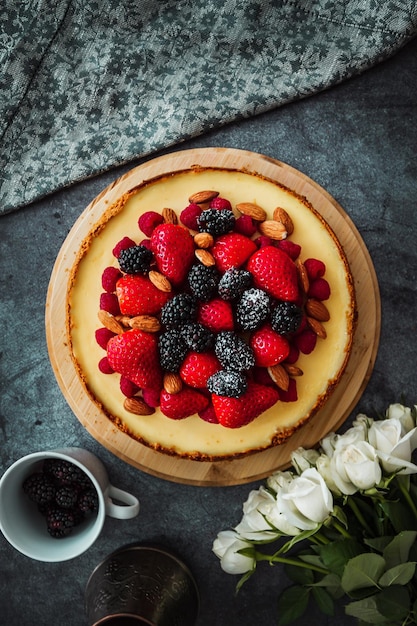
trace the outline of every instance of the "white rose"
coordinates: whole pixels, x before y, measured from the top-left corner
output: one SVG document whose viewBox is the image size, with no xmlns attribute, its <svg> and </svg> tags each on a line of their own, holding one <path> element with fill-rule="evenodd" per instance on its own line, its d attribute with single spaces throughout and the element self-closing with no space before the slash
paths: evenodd
<svg viewBox="0 0 417 626">
<path fill-rule="evenodd" d="M 253 547 L 250 543 L 240 539 L 235 531 L 232 530 L 228 531 L 221 531 L 213 543 L 212 549 L 214 553 L 220 560 L 221 567 L 226 573 L 233 574 L 243 574 L 254 569 L 256 564 L 255 557 L 250 557 L 237 553 L 241 549 Z"/>
<path fill-rule="evenodd" d="M 417 447 L 417 428 L 415 427 L 407 432 L 399 418 L 388 418 L 388 419 L 374 422 L 369 431 L 369 440 L 376 450 L 385 471 L 389 473 L 399 471 L 400 474 L 409 474 L 417 472 L 417 466 L 410 462 L 413 450 Z"/>
<path fill-rule="evenodd" d="M 275 539 L 279 536 L 267 520 L 271 511 L 275 505 L 275 499 L 273 495 L 262 487 L 258 490 L 252 490 L 243 506 L 243 510 L 244 514 L 240 523 L 235 528 L 241 537 L 250 541 Z"/>
<path fill-rule="evenodd" d="M 411 409 L 400 404 L 396 403 L 397 404 L 391 404 L 386 411 L 386 417 L 389 419 L 399 419 L 405 431 L 408 432 L 414 428 L 415 426 L 414 420 L 411 414 Z"/>
<path fill-rule="evenodd" d="M 359 420 L 343 434 L 339 434 L 331 433 L 321 441 L 321 449 L 331 458 L 336 448 L 347 445 L 366 440 L 367 436 L 367 428 L 364 420 Z"/>
<path fill-rule="evenodd" d="M 285 485 L 293 480 L 293 474 L 289 471 L 281 472 L 283 471 L 278 471 L 270 475 L 267 479 L 267 484 L 269 488 L 277 492 Z"/>
<path fill-rule="evenodd" d="M 300 474 L 307 469 L 316 465 L 317 458 L 319 457 L 319 451 L 312 449 L 305 449 L 302 447 L 300 447 L 291 453 L 291 461 L 298 474 Z"/>
<path fill-rule="evenodd" d="M 341 492 L 334 481 L 330 457 L 322 453 L 317 460 L 316 465 L 317 470 L 323 478 L 328 488 L 335 494 L 340 496 Z"/>
<path fill-rule="evenodd" d="M 377 454 L 375 449 L 367 441 L 348 442 L 350 441 L 340 440 L 336 448 L 330 461 L 330 469 L 331 475 L 336 486 L 343 494 L 350 495 L 354 493 L 358 490 L 365 490 L 375 486 L 380 482 L 382 473 Z"/>
<path fill-rule="evenodd" d="M 331 493 L 322 477 L 315 468 L 310 468 L 304 471 L 302 475 L 294 477 L 292 481 L 285 483 L 277 493 L 277 505 L 280 512 L 288 521 L 292 525 L 301 530 L 311 530 L 315 528 L 327 518 L 333 509 L 333 499 Z"/>
</svg>

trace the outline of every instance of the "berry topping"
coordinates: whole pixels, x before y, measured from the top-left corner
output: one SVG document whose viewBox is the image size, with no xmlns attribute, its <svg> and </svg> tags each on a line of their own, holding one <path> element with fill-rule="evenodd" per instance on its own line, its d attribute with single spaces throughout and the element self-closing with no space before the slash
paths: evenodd
<svg viewBox="0 0 417 626">
<path fill-rule="evenodd" d="M 317 335 L 312 330 L 307 328 L 300 333 L 294 337 L 294 343 L 298 350 L 304 354 L 310 354 L 314 349 L 316 345 L 317 339 Z"/>
<path fill-rule="evenodd" d="M 301 250 L 301 246 L 295 243 L 288 239 L 284 239 L 276 242 L 276 246 L 287 254 L 294 261 L 296 261 L 300 254 Z"/>
<path fill-rule="evenodd" d="M 331 292 L 329 283 L 323 278 L 317 278 L 310 283 L 308 291 L 308 297 L 312 298 L 316 298 L 316 299 L 321 301 L 326 300 L 330 297 Z"/>
<path fill-rule="evenodd" d="M 116 292 L 120 308 L 120 312 L 124 315 L 138 316 L 139 315 L 152 315 L 158 313 L 171 297 L 169 293 L 161 291 L 150 281 L 148 277 L 140 275 L 124 275 L 117 283 Z"/>
<path fill-rule="evenodd" d="M 277 388 L 270 386 L 262 385 L 249 381 L 247 390 L 238 398 L 234 398 L 221 395 L 212 394 L 212 401 L 217 418 L 219 423 L 228 428 L 237 428 L 246 425 L 272 406 L 279 400 L 279 393 Z"/>
<path fill-rule="evenodd" d="M 182 364 L 179 372 L 182 380 L 191 387 L 198 388 L 205 388 L 207 385 L 207 380 L 216 372 L 221 368 L 220 362 L 213 352 L 199 353 L 191 351 L 187 355 Z"/>
<path fill-rule="evenodd" d="M 198 219 L 202 213 L 202 209 L 198 204 L 192 203 L 183 210 L 180 215 L 180 219 L 185 226 L 191 230 L 197 231 L 199 230 L 198 223 Z"/>
<path fill-rule="evenodd" d="M 112 315 L 116 315 L 120 314 L 120 310 L 119 303 L 117 296 L 113 293 L 109 293 L 105 292 L 100 295 L 100 303 L 99 305 L 100 309 L 112 314 Z"/>
<path fill-rule="evenodd" d="M 312 258 L 309 258 L 304 261 L 304 266 L 307 272 L 308 277 L 310 281 L 320 278 L 325 275 L 326 268 L 325 264 L 320 260 Z"/>
<path fill-rule="evenodd" d="M 142 331 L 138 329 L 132 329 L 111 339 L 107 346 L 107 355 L 110 365 L 115 371 L 124 376 L 140 387 L 147 388 L 153 388 L 160 387 L 162 383 L 162 374 L 159 360 L 158 343 L 157 337 L 153 334 Z"/>
<path fill-rule="evenodd" d="M 232 211 L 228 209 L 208 209 L 203 211 L 197 220 L 198 224 L 198 228 L 200 232 L 207 232 L 215 236 L 220 236 L 233 230 L 235 223 L 235 217 Z"/>
<path fill-rule="evenodd" d="M 164 390 L 161 392 L 160 403 L 160 409 L 165 416 L 174 419 L 183 419 L 203 410 L 208 406 L 209 399 L 199 391 L 185 386 L 182 390 L 175 394 L 170 394 Z"/>
<path fill-rule="evenodd" d="M 225 198 L 218 196 L 211 200 L 209 207 L 215 209 L 221 209 L 232 210 L 232 206 L 229 200 Z"/>
<path fill-rule="evenodd" d="M 114 373 L 114 369 L 111 366 L 109 362 L 107 357 L 106 356 L 99 360 L 98 366 L 99 370 L 104 374 L 110 374 Z"/>
<path fill-rule="evenodd" d="M 121 273 L 119 269 L 115 267 L 110 266 L 105 269 L 102 274 L 102 286 L 105 291 L 111 293 L 115 292 L 117 280 L 121 277 Z"/>
<path fill-rule="evenodd" d="M 96 341 L 99 346 L 104 349 L 106 349 L 108 341 L 114 336 L 115 336 L 115 333 L 106 328 L 102 327 L 95 331 L 95 335 Z"/>
<path fill-rule="evenodd" d="M 230 331 L 234 329 L 234 325 L 233 310 L 230 302 L 225 301 L 219 298 L 215 298 L 208 302 L 200 303 L 198 310 L 197 321 L 213 332 L 216 333 L 224 331 Z"/>
<path fill-rule="evenodd" d="M 164 220 L 163 216 L 159 213 L 155 211 L 147 211 L 140 216 L 138 222 L 138 227 L 147 237 L 151 237 L 154 230 L 158 225 L 162 224 Z"/>
<path fill-rule="evenodd" d="M 236 314 L 239 325 L 245 330 L 252 330 L 258 328 L 262 322 L 268 318 L 270 313 L 270 299 L 267 293 L 261 289 L 251 288 L 243 293 L 237 305 Z"/>
<path fill-rule="evenodd" d="M 239 233 L 234 232 L 226 234 L 217 238 L 211 251 L 216 262 L 216 266 L 223 274 L 227 270 L 233 267 L 241 267 L 247 260 L 257 249 L 256 244 L 246 236 Z"/>
<path fill-rule="evenodd" d="M 179 293 L 166 303 L 163 307 L 161 313 L 161 322 L 166 329 L 176 329 L 181 325 L 189 323 L 195 320 L 197 313 L 197 300 L 193 295 L 185 293 Z"/>
<path fill-rule="evenodd" d="M 206 266 L 201 264 L 197 264 L 192 266 L 188 274 L 188 282 L 191 290 L 195 297 L 202 301 L 208 301 L 217 293 L 217 289 L 220 278 L 220 274 L 215 266 Z"/>
<path fill-rule="evenodd" d="M 222 332 L 217 335 L 215 343 L 215 353 L 224 368 L 235 371 L 242 371 L 251 369 L 255 364 L 255 358 L 252 350 L 240 336 L 232 332 Z"/>
<path fill-rule="evenodd" d="M 180 330 L 172 329 L 160 335 L 158 345 L 159 355 L 161 366 L 163 369 L 169 372 L 178 372 L 188 350 L 187 345 Z"/>
<path fill-rule="evenodd" d="M 122 250 L 118 258 L 120 269 L 127 274 L 143 274 L 149 271 L 153 258 L 152 252 L 146 246 L 138 245 Z"/>
<path fill-rule="evenodd" d="M 120 378 L 120 389 L 124 396 L 128 397 L 132 397 L 139 391 L 139 387 L 131 381 L 122 375 Z"/>
<path fill-rule="evenodd" d="M 255 356 L 255 365 L 263 367 L 270 367 L 275 365 L 286 359 L 289 353 L 290 348 L 289 343 L 284 337 L 273 330 L 270 324 L 265 324 L 253 333 L 250 339 L 250 345 Z"/>
<path fill-rule="evenodd" d="M 209 391 L 219 396 L 224 396 L 237 398 L 247 391 L 247 382 L 246 378 L 242 373 L 233 371 L 224 370 L 220 370 L 210 377 L 207 382 L 207 387 Z"/>
<path fill-rule="evenodd" d="M 151 238 L 151 248 L 154 254 L 158 270 L 167 277 L 170 282 L 174 285 L 180 285 L 185 278 L 194 260 L 194 243 L 193 238 L 187 229 L 180 225 L 165 223 L 156 227 L 153 232 Z"/>
<path fill-rule="evenodd" d="M 187 347 L 196 352 L 203 352 L 208 350 L 214 346 L 214 334 L 206 327 L 199 323 L 184 324 L 180 329 L 181 335 Z"/>
<path fill-rule="evenodd" d="M 119 241 L 113 249 L 112 252 L 115 257 L 118 258 L 122 250 L 123 250 L 136 245 L 135 241 L 128 237 L 124 237 L 123 239 Z"/>
<path fill-rule="evenodd" d="M 214 409 L 213 405 L 210 403 L 207 407 L 202 410 L 198 413 L 199 417 L 204 421 L 214 424 L 218 424 L 218 420 L 216 415 Z"/>
<path fill-rule="evenodd" d="M 247 270 L 240 270 L 234 267 L 232 267 L 225 272 L 221 277 L 218 286 L 218 293 L 221 298 L 225 300 L 234 300 L 240 297 L 243 292 L 251 286 L 252 282 L 252 275 Z"/>
<path fill-rule="evenodd" d="M 235 227 L 235 231 L 244 235 L 250 237 L 255 234 L 257 230 L 257 226 L 255 221 L 248 215 L 242 215 L 236 220 Z"/>
<path fill-rule="evenodd" d="M 271 314 L 271 325 L 274 331 L 280 334 L 287 334 L 296 332 L 300 327 L 303 317 L 303 310 L 294 303 L 286 302 L 278 302 Z"/>
<path fill-rule="evenodd" d="M 299 299 L 298 279 L 296 266 L 286 253 L 278 248 L 271 246 L 267 246 L 261 248 L 250 257 L 247 268 L 253 274 L 255 286 L 266 291 L 273 297 L 282 300 L 294 302 Z"/>
</svg>

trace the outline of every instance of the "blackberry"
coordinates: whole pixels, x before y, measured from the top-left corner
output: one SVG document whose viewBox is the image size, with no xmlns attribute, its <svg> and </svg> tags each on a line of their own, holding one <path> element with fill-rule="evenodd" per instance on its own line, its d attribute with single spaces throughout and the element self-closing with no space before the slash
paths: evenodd
<svg viewBox="0 0 417 626">
<path fill-rule="evenodd" d="M 237 305 L 236 312 L 236 320 L 243 330 L 252 330 L 257 328 L 269 317 L 271 309 L 270 304 L 270 299 L 267 293 L 260 289 L 252 288 L 251 289 L 244 291 Z"/>
<path fill-rule="evenodd" d="M 207 387 L 210 392 L 217 395 L 237 398 L 244 394 L 247 389 L 247 381 L 244 375 L 239 372 L 224 370 L 220 370 L 210 377 L 207 382 Z"/>
<path fill-rule="evenodd" d="M 214 346 L 214 334 L 206 327 L 199 323 L 190 323 L 192 324 L 187 324 L 181 327 L 180 331 L 187 348 L 196 352 L 205 352 Z"/>
<path fill-rule="evenodd" d="M 153 258 L 153 254 L 151 250 L 144 246 L 140 245 L 136 245 L 125 249 L 120 252 L 118 259 L 120 269 L 127 274 L 143 274 L 149 271 Z"/>
<path fill-rule="evenodd" d="M 178 328 L 178 326 L 194 321 L 197 314 L 197 303 L 196 299 L 193 295 L 185 293 L 180 293 L 176 295 L 164 305 L 161 311 L 161 322 L 167 330 Z"/>
<path fill-rule="evenodd" d="M 207 209 L 202 212 L 197 221 L 200 232 L 207 232 L 215 236 L 219 236 L 226 233 L 230 232 L 234 227 L 236 219 L 232 211 L 228 209 Z"/>
<path fill-rule="evenodd" d="M 278 302 L 277 306 L 273 310 L 271 316 L 271 325 L 274 331 L 280 334 L 287 334 L 296 332 L 300 326 L 303 318 L 303 312 L 301 308 L 294 303 L 281 301 L 283 302 Z"/>
<path fill-rule="evenodd" d="M 83 513 L 90 513 L 98 511 L 98 498 L 97 493 L 95 489 L 87 489 L 80 494 L 78 498 L 77 505 L 79 510 Z"/>
<path fill-rule="evenodd" d="M 46 518 L 47 528 L 49 534 L 55 538 L 62 538 L 69 535 L 74 527 L 75 523 L 74 515 L 71 511 L 62 509 L 58 507 L 49 512 Z"/>
<path fill-rule="evenodd" d="M 163 369 L 169 372 L 178 372 L 179 369 L 188 351 L 188 348 L 183 338 L 182 334 L 179 330 L 173 329 L 161 334 L 159 338 L 158 345 L 159 355 L 161 366 Z"/>
<path fill-rule="evenodd" d="M 217 292 L 217 288 L 220 278 L 220 274 L 217 269 L 213 266 L 208 267 L 201 264 L 193 265 L 188 274 L 188 282 L 191 290 L 195 297 L 202 301 L 209 301 Z"/>
<path fill-rule="evenodd" d="M 252 283 L 252 274 L 248 271 L 239 269 L 232 267 L 225 272 L 221 278 L 218 287 L 218 293 L 221 298 L 225 300 L 234 300 L 240 297 L 244 291 L 250 287 Z"/>
<path fill-rule="evenodd" d="M 39 505 L 43 505 L 52 502 L 55 496 L 55 486 L 51 478 L 42 473 L 33 473 L 24 480 L 23 485 L 23 489 L 25 493 L 29 498 L 32 501 Z"/>
<path fill-rule="evenodd" d="M 214 351 L 217 357 L 224 368 L 230 370 L 238 372 L 251 369 L 255 364 L 255 358 L 252 350 L 241 337 L 230 331 L 219 332 L 216 338 Z"/>
<path fill-rule="evenodd" d="M 89 480 L 83 470 L 76 465 L 66 460 L 55 458 L 49 458 L 44 461 L 43 470 L 45 474 L 57 480 L 61 484 L 67 484 L 76 483 L 83 484 Z"/>
<path fill-rule="evenodd" d="M 77 502 L 78 498 L 78 489 L 72 486 L 62 486 L 57 489 L 55 495 L 55 501 L 58 506 L 65 509 L 72 509 Z"/>
</svg>

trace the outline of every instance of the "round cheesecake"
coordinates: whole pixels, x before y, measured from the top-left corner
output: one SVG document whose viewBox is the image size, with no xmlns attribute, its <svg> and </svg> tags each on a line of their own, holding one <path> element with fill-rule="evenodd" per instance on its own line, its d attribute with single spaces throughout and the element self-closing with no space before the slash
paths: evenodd
<svg viewBox="0 0 417 626">
<path fill-rule="evenodd" d="M 286 187 L 256 174 L 211 168 L 193 168 L 145 182 L 120 198 L 106 211 L 84 240 L 71 272 L 67 306 L 67 333 L 72 358 L 83 386 L 98 408 L 120 429 L 134 439 L 149 447 L 164 453 L 195 460 L 207 461 L 237 458 L 284 443 L 324 405 L 340 381 L 351 352 L 356 316 L 356 307 L 352 276 L 342 248 L 331 228 L 307 200 Z M 162 213 L 165 208 L 173 209 L 181 225 L 180 217 L 190 198 L 202 190 L 215 190 L 219 197 L 229 199 L 237 218 L 239 214 L 236 206 L 249 204 L 264 208 L 268 220 L 272 220 L 276 207 L 284 209 L 291 219 L 294 230 L 284 238 L 302 247 L 296 262 L 301 283 L 300 268 L 306 259 L 317 259 L 325 265 L 325 278 L 330 287 L 330 296 L 324 302 L 329 317 L 324 321 L 309 317 L 312 327 L 318 335 L 314 350 L 307 354 L 300 352 L 296 362 L 288 370 L 296 381 L 297 397 L 295 401 L 279 400 L 249 423 L 238 428 L 228 428 L 221 424 L 206 421 L 196 414 L 180 419 L 172 419 L 163 414 L 157 405 L 148 415 L 140 415 L 125 408 L 125 395 L 120 391 L 120 374 L 100 372 L 98 364 L 107 353 L 96 341 L 96 330 L 103 325 L 98 317 L 100 297 L 103 291 L 101 279 L 104 270 L 110 266 L 119 267 L 112 250 L 126 236 L 138 244 L 146 237 L 137 226 L 140 216 L 150 211 Z M 261 234 L 258 230 L 251 238 L 256 239 Z"/>
</svg>

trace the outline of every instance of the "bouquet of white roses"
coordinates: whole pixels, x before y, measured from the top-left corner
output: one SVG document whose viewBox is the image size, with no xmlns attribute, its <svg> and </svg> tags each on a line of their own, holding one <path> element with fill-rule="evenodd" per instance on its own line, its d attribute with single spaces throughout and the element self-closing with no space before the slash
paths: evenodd
<svg viewBox="0 0 417 626">
<path fill-rule="evenodd" d="M 219 557 L 223 571 L 241 575 L 237 589 L 253 574 L 261 560 L 273 565 L 280 563 L 285 565 L 287 575 L 293 584 L 282 592 L 279 601 L 277 623 L 281 626 L 289 624 L 305 612 L 311 596 L 325 614 L 332 615 L 335 601 L 344 598 L 346 614 L 356 617 L 360 624 L 382 624 L 388 626 L 404 626 L 417 623 L 417 466 L 412 461 L 412 454 L 417 445 L 417 406 L 410 408 L 397 403 L 389 406 L 383 419 L 375 420 L 363 414 L 358 415 L 352 426 L 343 434 L 332 433 L 322 440 L 318 450 L 297 449 L 292 455 L 292 470 L 274 473 L 258 490 L 252 490 L 243 506 L 243 518 L 234 529 L 220 532 L 214 542 L 213 551 Z"/>
</svg>

